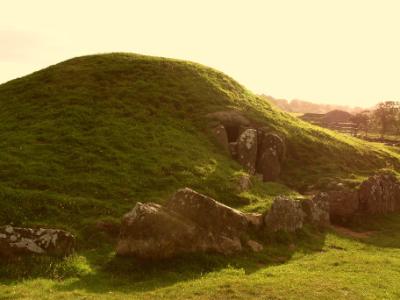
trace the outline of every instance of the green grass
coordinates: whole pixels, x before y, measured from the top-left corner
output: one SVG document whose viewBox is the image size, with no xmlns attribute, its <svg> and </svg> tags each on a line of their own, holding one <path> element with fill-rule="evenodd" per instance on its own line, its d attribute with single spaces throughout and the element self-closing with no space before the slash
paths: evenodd
<svg viewBox="0 0 400 300">
<path fill-rule="evenodd" d="M 399 171 L 400 153 L 393 148 L 366 142 L 311 125 L 272 107 L 228 76 L 210 68 L 191 62 L 132 54 L 116 53 L 81 57 L 66 61 L 25 77 L 0 85 L 0 224 L 60 227 L 71 231 L 78 236 L 78 253 L 64 262 L 43 258 L 25 261 L 13 267 L 0 262 L 0 278 L 9 278 L 0 288 L 0 299 L 25 298 L 131 297 L 182 297 L 213 298 L 226 295 L 249 298 L 264 294 L 283 298 L 287 290 L 296 296 L 296 286 L 306 293 L 309 285 L 338 297 L 347 291 L 356 299 L 366 291 L 357 292 L 353 287 L 363 288 L 378 279 L 369 273 L 371 280 L 360 274 L 352 281 L 345 270 L 328 265 L 342 250 L 329 249 L 330 244 L 337 243 L 350 249 L 348 259 L 354 256 L 358 268 L 367 268 L 366 261 L 378 267 L 387 253 L 379 254 L 379 247 L 368 246 L 363 259 L 355 254 L 366 245 L 332 234 L 305 235 L 296 240 L 297 250 L 289 250 L 287 244 L 272 243 L 261 255 L 247 255 L 231 259 L 214 256 L 187 258 L 163 265 L 141 268 L 131 263 L 113 258 L 113 239 L 96 229 L 95 224 L 100 220 L 118 223 L 122 215 L 133 207 L 137 201 L 161 203 L 177 189 L 186 186 L 213 197 L 226 204 L 248 211 L 265 212 L 276 195 L 285 194 L 297 197 L 308 189 L 325 190 L 338 181 L 353 187 L 381 168 Z M 206 113 L 236 108 L 256 123 L 280 134 L 287 143 L 287 154 L 281 178 L 278 183 L 264 183 L 253 177 L 253 189 L 241 193 L 236 190 L 238 178 L 243 171 L 240 165 L 225 155 L 209 134 Z M 369 293 L 382 293 L 381 288 L 371 289 Z M 397 269 L 388 265 L 388 276 Z M 342 286 L 343 290 L 334 290 L 335 285 Z M 278 240 L 293 239 L 282 235 Z M 389 295 L 395 295 L 394 290 L 389 289 Z M 362 277 L 365 282 L 354 282 Z M 27 280 L 10 278 L 22 278 L 33 277 Z"/>
<path fill-rule="evenodd" d="M 297 237 L 289 236 L 284 240 L 271 240 L 267 242 L 265 250 L 258 254 L 245 253 L 239 256 L 230 258 L 211 255 L 195 256 L 155 263 L 139 263 L 129 259 L 116 259 L 106 248 L 102 254 L 88 251 L 71 258 L 61 266 L 52 268 L 51 276 L 36 276 L 24 280 L 8 279 L 0 283 L 0 299 L 399 299 L 400 292 L 400 217 L 393 215 L 370 220 L 368 228 L 354 227 L 355 231 L 373 231 L 369 237 L 361 239 L 339 234 L 332 230 L 325 233 L 310 231 L 305 231 Z M 78 274 L 71 276 L 71 269 Z"/>
</svg>

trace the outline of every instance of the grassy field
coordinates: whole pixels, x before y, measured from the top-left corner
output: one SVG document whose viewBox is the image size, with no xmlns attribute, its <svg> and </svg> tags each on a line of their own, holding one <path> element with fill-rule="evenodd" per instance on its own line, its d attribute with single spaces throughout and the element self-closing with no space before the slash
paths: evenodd
<svg viewBox="0 0 400 300">
<path fill-rule="evenodd" d="M 69 268 L 65 265 L 57 270 L 53 270 L 53 280 L 39 276 L 25 280 L 8 280 L 0 282 L 0 299 L 400 299 L 400 216 L 388 216 L 380 219 L 372 219 L 368 226 L 352 228 L 354 231 L 333 228 L 326 233 L 312 232 L 304 232 L 299 236 L 268 244 L 263 252 L 258 254 L 244 254 L 239 257 L 227 258 L 212 255 L 187 258 L 154 264 L 143 265 L 126 259 L 116 259 L 109 253 L 97 254 L 86 252 L 70 259 Z M 75 275 L 62 280 L 62 276 L 69 275 L 72 268 Z"/>
<path fill-rule="evenodd" d="M 75 256 L 63 261 L 45 258 L 18 262 L 11 265 L 0 261 L 0 299 L 27 298 L 130 298 L 135 297 L 196 298 L 237 297 L 248 298 L 260 296 L 282 298 L 301 296 L 305 298 L 342 297 L 384 296 L 385 286 L 390 297 L 395 297 L 395 286 L 390 278 L 397 274 L 396 246 L 380 248 L 378 244 L 350 239 L 331 232 L 325 233 L 302 232 L 299 237 L 282 236 L 266 242 L 267 250 L 259 255 L 248 254 L 231 259 L 215 256 L 199 256 L 147 266 L 114 258 L 113 244 L 116 240 L 95 228 L 98 221 L 118 223 L 122 215 L 133 207 L 137 201 L 161 203 L 177 189 L 187 186 L 211 196 L 224 203 L 244 210 L 264 212 L 275 196 L 282 194 L 298 196 L 308 190 L 326 190 L 339 181 L 351 187 L 380 169 L 400 170 L 400 154 L 396 149 L 366 142 L 311 125 L 272 107 L 228 76 L 210 68 L 195 63 L 133 54 L 116 53 L 75 58 L 0 86 L 0 224 L 65 228 L 77 236 L 79 245 Z M 236 109 L 258 124 L 280 134 L 287 143 L 287 155 L 279 183 L 264 183 L 253 177 L 253 188 L 240 194 L 236 188 L 238 177 L 245 171 L 214 143 L 208 129 L 207 112 Z M 377 235 L 377 239 L 392 241 L 398 219 L 387 220 L 388 227 Z M 373 271 L 382 270 L 382 280 Z M 354 268 L 349 262 L 354 260 Z"/>
</svg>

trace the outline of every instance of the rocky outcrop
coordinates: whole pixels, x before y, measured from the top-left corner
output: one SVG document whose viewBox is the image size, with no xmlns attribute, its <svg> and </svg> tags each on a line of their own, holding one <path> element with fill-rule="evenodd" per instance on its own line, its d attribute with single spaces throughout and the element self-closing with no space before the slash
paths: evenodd
<svg viewBox="0 0 400 300">
<path fill-rule="evenodd" d="M 330 220 L 336 223 L 344 223 L 351 219 L 355 215 L 359 209 L 359 199 L 357 190 L 351 190 L 345 189 L 338 191 L 332 191 L 324 193 L 320 193 L 314 198 L 321 199 L 325 199 L 329 204 Z"/>
<path fill-rule="evenodd" d="M 305 214 L 305 222 L 310 224 L 315 227 L 323 228 L 330 225 L 330 205 L 329 200 L 326 193 L 321 193 L 316 196 L 312 199 L 306 199 L 301 202 L 303 211 Z"/>
<path fill-rule="evenodd" d="M 275 134 L 268 133 L 260 129 L 258 136 L 258 158 L 256 168 L 257 172 L 263 175 L 263 181 L 275 181 L 279 176 L 281 172 L 281 164 L 283 161 L 285 154 L 285 145 L 283 141 L 280 137 Z"/>
<path fill-rule="evenodd" d="M 199 226 L 215 234 L 229 236 L 229 237 L 238 236 L 242 233 L 247 231 L 249 227 L 249 221 L 244 213 L 243 213 L 225 205 L 213 199 L 188 188 L 184 188 L 177 191 L 169 200 L 165 205 L 165 207 L 178 214 L 190 220 Z"/>
<path fill-rule="evenodd" d="M 281 172 L 281 167 L 285 156 L 286 148 L 285 144 L 281 137 L 270 132 L 267 128 L 256 126 L 237 111 L 221 111 L 208 114 L 207 117 L 211 120 L 210 124 L 211 132 L 214 136 L 216 140 L 224 150 L 229 152 L 232 158 L 238 161 L 250 175 L 261 174 L 264 181 L 274 181 L 278 179 Z"/>
<path fill-rule="evenodd" d="M 393 212 L 400 211 L 400 184 L 396 177 L 392 174 L 385 173 L 373 176 L 368 179 L 361 184 L 358 194 L 359 198 L 359 208 L 360 212 L 373 215 L 378 214 L 384 214 Z"/>
<path fill-rule="evenodd" d="M 237 187 L 237 191 L 239 192 L 243 192 L 248 190 L 252 187 L 252 183 L 251 178 L 248 174 L 241 174 L 237 179 L 236 185 Z"/>
<path fill-rule="evenodd" d="M 345 223 L 351 221 L 355 216 L 362 217 L 372 215 L 383 214 L 400 211 L 400 183 L 394 175 L 389 173 L 380 173 L 369 178 L 363 182 L 358 190 L 341 189 L 341 190 L 318 194 L 317 197 L 327 199 L 330 207 L 330 217 L 332 222 L 337 223 Z"/>
<path fill-rule="evenodd" d="M 270 209 L 265 216 L 264 220 L 265 226 L 265 230 L 273 232 L 281 231 L 290 232 L 294 232 L 297 230 L 302 228 L 303 226 L 306 214 L 303 212 L 301 201 L 296 201 L 284 196 L 278 196 L 274 201 Z"/>
<path fill-rule="evenodd" d="M 128 256 L 133 256 L 144 259 L 158 259 L 171 257 L 187 253 L 206 252 L 213 252 L 227 255 L 243 250 L 241 236 L 255 229 L 259 224 L 259 219 L 255 215 L 243 213 L 222 204 L 209 197 L 196 192 L 188 188 L 177 191 L 167 202 L 165 206 L 152 203 L 137 203 L 134 209 L 123 217 L 117 251 L 117 255 Z"/>
<path fill-rule="evenodd" d="M 190 220 L 171 210 L 154 203 L 147 203 L 145 204 L 138 202 L 134 209 L 123 217 L 119 240 L 116 251 L 118 255 L 127 256 L 132 256 L 143 259 L 158 259 L 167 258 L 189 253 L 202 252 L 215 252 L 225 254 L 230 254 L 241 250 L 241 244 L 238 238 L 230 238 L 210 232 Z"/>
<path fill-rule="evenodd" d="M 29 228 L 21 228 L 8 225 L 0 227 L 0 257 L 15 257 L 23 255 L 30 255 L 35 254 L 55 256 L 67 256 L 73 252 L 75 244 L 75 237 L 66 231 L 54 229 L 45 229 L 41 228 L 37 229 Z"/>
<path fill-rule="evenodd" d="M 246 129 L 239 137 L 237 144 L 237 159 L 240 164 L 245 167 L 246 171 L 250 174 L 255 174 L 256 165 L 257 157 L 257 131 L 254 129 Z"/>
<path fill-rule="evenodd" d="M 228 153 L 230 153 L 230 151 L 227 133 L 225 127 L 221 124 L 219 124 L 211 130 L 212 133 L 217 143 Z"/>
</svg>

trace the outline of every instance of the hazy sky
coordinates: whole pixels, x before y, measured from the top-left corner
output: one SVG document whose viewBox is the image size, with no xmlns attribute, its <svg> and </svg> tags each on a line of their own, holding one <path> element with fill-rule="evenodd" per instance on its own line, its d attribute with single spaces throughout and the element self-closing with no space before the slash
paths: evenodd
<svg viewBox="0 0 400 300">
<path fill-rule="evenodd" d="M 290 99 L 295 98 L 317 102 L 369 106 L 381 100 L 400 100 L 400 1 L 396 0 L 291 0 L 260 1 L 210 0 L 193 1 L 187 0 L 100 1 L 48 0 L 0 0 L 0 82 L 4 82 L 66 59 L 80 55 L 116 51 L 132 52 L 193 60 L 219 69 L 230 75 L 255 92 Z"/>
</svg>

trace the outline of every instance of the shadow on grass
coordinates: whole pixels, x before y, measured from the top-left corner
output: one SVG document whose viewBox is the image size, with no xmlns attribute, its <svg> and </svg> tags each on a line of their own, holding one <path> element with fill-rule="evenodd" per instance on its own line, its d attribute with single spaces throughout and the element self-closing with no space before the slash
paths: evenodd
<svg viewBox="0 0 400 300">
<path fill-rule="evenodd" d="M 359 239 L 360 242 L 378 247 L 387 248 L 400 248 L 400 213 L 393 213 L 388 215 L 380 216 L 368 216 L 368 218 L 360 218 L 352 222 L 349 226 L 350 229 L 356 232 L 365 233 L 365 237 Z"/>
<path fill-rule="evenodd" d="M 60 283 L 56 288 L 61 291 L 68 291 L 83 290 L 94 293 L 103 293 L 112 291 L 125 292 L 148 292 L 173 285 L 180 282 L 195 280 L 214 272 L 220 272 L 228 268 L 241 269 L 248 275 L 270 266 L 282 264 L 291 259 L 295 253 L 305 255 L 321 251 L 325 240 L 325 233 L 313 231 L 309 232 L 303 231 L 295 236 L 283 235 L 273 237 L 265 243 L 265 249 L 259 253 L 243 252 L 237 255 L 228 257 L 214 254 L 204 254 L 188 255 L 181 257 L 167 260 L 142 262 L 134 259 L 111 256 L 109 260 L 99 264 L 98 257 L 86 256 L 95 271 L 76 279 Z"/>
</svg>

